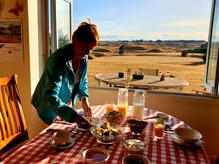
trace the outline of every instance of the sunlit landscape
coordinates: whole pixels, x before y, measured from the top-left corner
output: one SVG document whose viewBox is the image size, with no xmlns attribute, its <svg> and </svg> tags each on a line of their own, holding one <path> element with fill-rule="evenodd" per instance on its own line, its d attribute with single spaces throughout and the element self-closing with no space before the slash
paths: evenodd
<svg viewBox="0 0 219 164">
<path fill-rule="evenodd" d="M 97 85 L 97 81 L 93 78 L 96 74 L 110 72 L 125 72 L 128 67 L 132 68 L 132 73 L 137 72 L 139 68 L 153 68 L 158 69 L 161 74 L 166 74 L 168 73 L 175 76 L 177 78 L 183 79 L 189 82 L 189 86 L 185 87 L 182 92 L 189 93 L 194 93 L 193 89 L 199 90 L 203 89 L 203 85 L 205 68 L 205 63 L 203 59 L 204 54 L 196 53 L 189 53 L 186 57 L 182 57 L 182 51 L 185 50 L 198 48 L 206 42 L 202 41 L 186 42 L 181 41 L 169 42 L 111 42 L 104 42 L 100 42 L 98 46 L 91 55 L 94 59 L 89 60 L 88 69 L 88 77 L 90 85 Z M 123 44 L 124 46 L 123 54 L 119 54 L 119 49 Z"/>
</svg>

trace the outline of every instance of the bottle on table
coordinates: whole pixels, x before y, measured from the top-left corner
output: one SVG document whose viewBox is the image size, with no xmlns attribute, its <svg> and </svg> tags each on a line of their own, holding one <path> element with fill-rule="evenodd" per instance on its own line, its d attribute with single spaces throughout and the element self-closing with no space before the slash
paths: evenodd
<svg viewBox="0 0 219 164">
<path fill-rule="evenodd" d="M 128 116 L 127 115 L 128 105 L 128 89 L 126 88 L 120 88 L 118 94 L 118 105 L 117 110 L 122 113 L 123 113 L 124 117 Z"/>
<path fill-rule="evenodd" d="M 143 90 L 136 89 L 134 94 L 133 97 L 133 110 L 132 117 L 135 118 L 140 119 L 138 120 L 143 120 L 144 116 L 145 99 L 145 95 Z"/>
</svg>

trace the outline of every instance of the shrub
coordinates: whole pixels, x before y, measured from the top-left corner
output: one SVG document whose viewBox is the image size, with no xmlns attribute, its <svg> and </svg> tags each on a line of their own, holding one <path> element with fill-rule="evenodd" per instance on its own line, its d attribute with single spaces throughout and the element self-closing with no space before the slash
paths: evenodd
<svg viewBox="0 0 219 164">
<path fill-rule="evenodd" d="M 182 51 L 181 57 L 182 56 L 183 57 L 187 57 L 187 51 Z"/>
<path fill-rule="evenodd" d="M 94 53 L 95 58 L 96 57 L 100 57 L 105 56 L 104 54 L 100 53 Z"/>
<path fill-rule="evenodd" d="M 146 52 L 154 52 L 157 53 L 162 51 L 158 49 L 157 49 L 152 49 Z"/>
<path fill-rule="evenodd" d="M 94 49 L 93 52 L 112 52 L 110 50 L 101 48 L 97 48 L 99 49 Z"/>
</svg>

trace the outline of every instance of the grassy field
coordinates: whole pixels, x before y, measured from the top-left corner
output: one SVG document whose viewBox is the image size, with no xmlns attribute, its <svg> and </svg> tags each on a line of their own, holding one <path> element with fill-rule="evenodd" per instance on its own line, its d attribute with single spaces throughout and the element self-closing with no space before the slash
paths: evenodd
<svg viewBox="0 0 219 164">
<path fill-rule="evenodd" d="M 133 72 L 137 72 L 139 68 L 154 68 L 159 69 L 160 72 L 165 74 L 169 72 L 177 78 L 183 79 L 189 82 L 190 85 L 184 88 L 183 92 L 188 93 L 194 93 L 193 89 L 202 89 L 203 83 L 204 82 L 205 64 L 202 58 L 203 54 L 190 54 L 186 57 L 181 57 L 182 50 L 192 49 L 200 47 L 201 44 L 204 44 L 201 42 L 192 42 L 190 43 L 180 42 L 120 42 L 100 42 L 98 46 L 95 49 L 92 54 L 93 60 L 89 60 L 88 67 L 88 77 L 90 85 L 96 85 L 97 83 L 94 78 L 96 74 L 108 72 L 126 72 L 127 67 L 131 67 Z M 119 47 L 124 44 L 123 55 L 119 54 Z"/>
</svg>

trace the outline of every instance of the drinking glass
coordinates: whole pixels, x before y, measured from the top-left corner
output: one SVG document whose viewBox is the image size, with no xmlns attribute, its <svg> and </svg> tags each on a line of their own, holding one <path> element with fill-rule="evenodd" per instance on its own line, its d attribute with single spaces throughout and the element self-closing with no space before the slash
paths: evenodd
<svg viewBox="0 0 219 164">
<path fill-rule="evenodd" d="M 163 139 L 164 135 L 165 127 L 165 121 L 162 119 L 157 119 L 154 123 L 154 140 L 156 141 L 158 139 Z"/>
<path fill-rule="evenodd" d="M 127 116 L 128 106 L 124 104 L 120 104 L 117 106 L 117 110 L 122 113 L 123 113 L 124 117 L 126 117 Z"/>
<path fill-rule="evenodd" d="M 105 108 L 106 114 L 107 114 L 114 110 L 114 103 L 107 103 L 105 104 Z"/>
<path fill-rule="evenodd" d="M 117 110 L 122 113 L 123 113 L 123 114 L 126 118 L 127 114 L 128 108 L 128 89 L 124 88 L 120 88 L 119 90 L 118 97 L 118 103 Z"/>
</svg>

